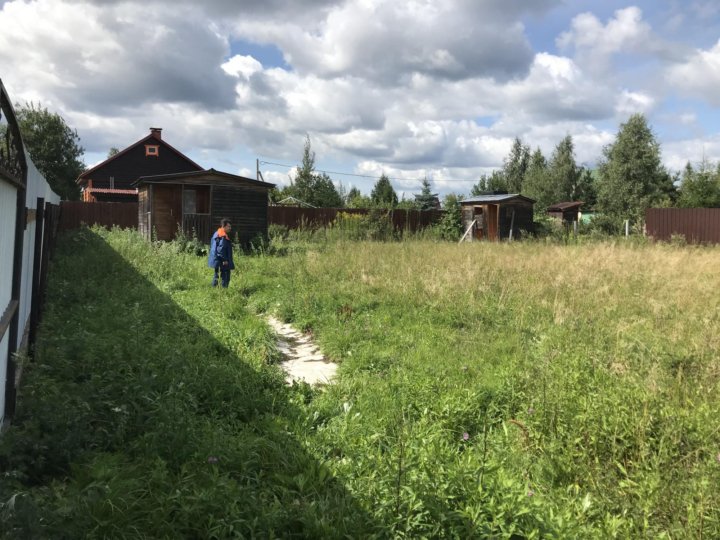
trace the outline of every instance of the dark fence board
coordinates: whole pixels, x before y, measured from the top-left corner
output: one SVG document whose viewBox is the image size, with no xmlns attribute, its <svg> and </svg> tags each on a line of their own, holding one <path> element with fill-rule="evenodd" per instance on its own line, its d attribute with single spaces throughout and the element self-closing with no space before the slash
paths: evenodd
<svg viewBox="0 0 720 540">
<path fill-rule="evenodd" d="M 60 231 L 64 231 L 79 228 L 82 224 L 108 227 L 117 226 L 123 228 L 138 228 L 138 202 L 121 203 L 99 202 L 62 201 L 61 206 Z"/>
<path fill-rule="evenodd" d="M 268 211 L 268 223 L 279 225 L 294 229 L 304 226 L 313 227 L 326 227 L 332 223 L 340 212 L 357 215 L 368 215 L 372 210 L 366 209 L 332 208 L 311 208 L 280 206 L 269 206 Z M 420 211 L 416 210 L 403 210 L 397 209 L 390 211 L 390 218 L 395 228 L 401 230 L 418 231 L 438 221 L 445 211 L 437 210 Z"/>
<path fill-rule="evenodd" d="M 701 243 L 720 243 L 720 208 L 665 208 L 661 209 L 647 209 L 646 214 L 646 234 L 656 240 L 669 241 L 673 235 L 682 235 L 688 243 L 696 244 Z"/>
</svg>

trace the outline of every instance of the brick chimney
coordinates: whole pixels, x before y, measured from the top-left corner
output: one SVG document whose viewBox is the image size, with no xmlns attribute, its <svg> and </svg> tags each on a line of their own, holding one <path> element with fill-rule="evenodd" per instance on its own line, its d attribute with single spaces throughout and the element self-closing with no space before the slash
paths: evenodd
<svg viewBox="0 0 720 540">
<path fill-rule="evenodd" d="M 160 140 L 162 139 L 162 128 L 151 127 L 150 130 L 151 135 L 157 139 Z"/>
</svg>

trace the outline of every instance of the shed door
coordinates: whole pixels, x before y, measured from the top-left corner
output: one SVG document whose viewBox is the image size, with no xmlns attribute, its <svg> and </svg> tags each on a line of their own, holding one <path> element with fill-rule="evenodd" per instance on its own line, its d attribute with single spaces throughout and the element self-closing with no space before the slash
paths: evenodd
<svg viewBox="0 0 720 540">
<path fill-rule="evenodd" d="M 178 224 L 182 224 L 182 186 L 178 185 L 153 185 L 153 223 L 158 240 L 168 241 L 175 238 L 178 228 Z"/>
<path fill-rule="evenodd" d="M 498 205 L 490 204 L 487 205 L 486 224 L 487 236 L 489 240 L 498 240 Z"/>
</svg>

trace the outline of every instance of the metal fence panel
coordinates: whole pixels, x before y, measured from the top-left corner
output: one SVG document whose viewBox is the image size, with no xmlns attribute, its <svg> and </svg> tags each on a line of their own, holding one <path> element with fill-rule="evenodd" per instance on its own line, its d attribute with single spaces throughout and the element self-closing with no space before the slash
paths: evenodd
<svg viewBox="0 0 720 540">
<path fill-rule="evenodd" d="M 688 243 L 696 244 L 701 243 L 720 243 L 720 208 L 664 208 L 660 209 L 647 209 L 646 214 L 646 234 L 656 240 L 669 241 L 674 236 L 682 235 Z"/>
</svg>

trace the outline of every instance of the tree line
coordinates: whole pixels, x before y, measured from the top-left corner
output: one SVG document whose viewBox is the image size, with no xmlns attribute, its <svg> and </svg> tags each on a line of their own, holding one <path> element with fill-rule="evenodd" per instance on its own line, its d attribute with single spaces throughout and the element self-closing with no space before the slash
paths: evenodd
<svg viewBox="0 0 720 540">
<path fill-rule="evenodd" d="M 684 170 L 673 174 L 662 165 L 660 144 L 644 116 L 636 113 L 622 124 L 613 142 L 604 148 L 602 155 L 594 169 L 577 163 L 573 138 L 569 134 L 561 140 L 547 158 L 538 147 L 534 150 L 520 139 L 516 138 L 500 169 L 481 177 L 471 190 L 470 196 L 496 192 L 519 193 L 536 200 L 536 208 L 541 211 L 554 203 L 583 200 L 586 208 L 596 211 L 609 229 L 618 227 L 627 219 L 640 224 L 647 207 L 720 207 L 720 165 L 705 161 L 694 165 L 688 162 Z M 328 175 L 315 169 L 315 155 L 308 136 L 305 142 L 302 160 L 290 185 L 272 191 L 271 198 L 274 203 L 290 197 L 314 207 L 383 208 L 431 209 L 438 206 L 438 197 L 427 178 L 423 180 L 420 193 L 409 199 L 399 198 L 389 178 L 382 174 L 368 196 L 355 187 L 347 190 L 340 182 L 337 186 Z M 64 199 L 78 199 L 80 194 L 75 180 L 85 168 L 82 158 L 84 152 L 77 131 L 71 128 L 60 115 L 32 103 L 16 106 L 16 112 L 24 142 L 34 163 L 56 192 Z M 465 195 L 453 194 L 445 197 L 443 207 L 453 208 Z"/>
</svg>

